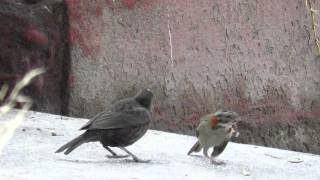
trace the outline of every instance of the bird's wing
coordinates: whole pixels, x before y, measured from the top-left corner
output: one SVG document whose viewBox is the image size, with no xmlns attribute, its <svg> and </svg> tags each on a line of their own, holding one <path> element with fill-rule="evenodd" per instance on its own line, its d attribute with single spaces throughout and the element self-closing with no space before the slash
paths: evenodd
<svg viewBox="0 0 320 180">
<path fill-rule="evenodd" d="M 128 127 L 136 126 L 150 122 L 151 118 L 151 114 L 149 110 L 146 109 L 141 107 L 137 107 L 130 111 L 120 112 L 116 112 L 112 111 L 99 113 L 98 115 L 97 115 L 91 120 L 86 124 L 80 128 L 80 130 L 84 130 L 105 129 L 112 129 Z"/>
<path fill-rule="evenodd" d="M 211 155 L 211 157 L 216 157 L 222 153 L 226 147 L 228 143 L 228 141 L 225 141 L 218 146 L 214 146 L 214 149 Z"/>
<path fill-rule="evenodd" d="M 93 122 L 94 121 L 98 119 L 105 113 L 107 112 L 105 112 L 103 111 L 99 113 L 88 121 L 85 125 L 84 125 L 78 130 L 83 130 L 88 129 L 88 128 Z M 111 113 L 112 112 L 108 112 L 107 113 Z"/>
</svg>

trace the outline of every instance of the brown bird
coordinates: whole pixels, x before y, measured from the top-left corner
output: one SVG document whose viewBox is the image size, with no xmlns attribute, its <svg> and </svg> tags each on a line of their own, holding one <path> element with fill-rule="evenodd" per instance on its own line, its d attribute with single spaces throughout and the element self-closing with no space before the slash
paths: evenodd
<svg viewBox="0 0 320 180">
<path fill-rule="evenodd" d="M 149 127 L 150 122 L 152 118 L 150 110 L 153 95 L 151 91 L 145 89 L 138 93 L 133 97 L 123 99 L 116 102 L 109 108 L 95 116 L 86 124 L 79 129 L 82 130 L 86 130 L 84 133 L 64 145 L 55 152 L 59 153 L 65 150 L 64 154 L 66 155 L 84 143 L 98 141 L 102 144 L 104 148 L 113 155 L 108 157 L 118 158 L 121 157 L 126 157 L 129 155 L 123 156 L 119 156 L 108 147 L 117 147 L 124 151 L 132 157 L 134 161 L 139 162 L 149 162 L 149 160 L 142 160 L 127 150 L 125 147 L 131 145 L 139 139 L 145 134 Z"/>
<path fill-rule="evenodd" d="M 200 152 L 203 147 L 203 155 L 211 159 L 212 164 L 220 164 L 224 162 L 219 162 L 213 159 L 222 153 L 227 145 L 229 141 L 234 134 L 239 134 L 233 128 L 237 121 L 235 120 L 240 116 L 236 112 L 230 111 L 221 111 L 221 110 L 214 113 L 203 116 L 200 120 L 200 124 L 198 126 L 196 130 L 196 135 L 198 140 L 189 151 L 188 154 L 189 156 L 193 152 Z M 215 147 L 210 158 L 208 155 L 208 148 Z"/>
</svg>

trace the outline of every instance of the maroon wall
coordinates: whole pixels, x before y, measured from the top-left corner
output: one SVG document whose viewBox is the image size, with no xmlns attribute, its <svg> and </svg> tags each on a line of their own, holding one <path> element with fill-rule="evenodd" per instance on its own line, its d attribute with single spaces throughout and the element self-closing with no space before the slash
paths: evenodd
<svg viewBox="0 0 320 180">
<path fill-rule="evenodd" d="M 151 87 L 155 93 L 154 111 L 155 119 L 152 128 L 192 134 L 200 116 L 220 108 L 228 108 L 239 112 L 242 116 L 241 130 L 242 135 L 238 141 L 279 147 L 305 151 L 320 152 L 318 146 L 312 142 L 320 138 L 313 136 L 319 131 L 320 99 L 320 60 L 315 59 L 317 54 L 311 29 L 311 18 L 303 0 L 272 0 L 268 1 L 260 0 L 251 1 L 247 0 L 234 1 L 230 0 L 172 0 L 168 1 L 152 0 L 126 0 L 114 2 L 110 0 L 83 1 L 66 0 L 70 17 L 70 30 L 72 69 L 69 83 L 71 88 L 70 115 L 90 117 L 105 108 L 111 102 L 120 97 L 131 94 L 143 87 Z M 312 5 L 319 9 L 320 2 L 311 1 Z"/>
</svg>

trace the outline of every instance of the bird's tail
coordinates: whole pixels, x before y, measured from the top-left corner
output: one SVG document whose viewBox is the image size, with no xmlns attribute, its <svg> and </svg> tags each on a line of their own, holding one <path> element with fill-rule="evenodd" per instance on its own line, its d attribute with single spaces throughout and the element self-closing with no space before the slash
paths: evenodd
<svg viewBox="0 0 320 180">
<path fill-rule="evenodd" d="M 193 152 L 197 152 L 201 151 L 202 147 L 200 143 L 199 142 L 198 140 L 192 147 L 189 151 L 188 154 L 189 155 Z"/>
<path fill-rule="evenodd" d="M 69 142 L 64 145 L 58 149 L 55 153 L 59 153 L 65 150 L 67 150 L 63 153 L 66 155 L 68 154 L 78 147 L 84 143 L 89 141 L 89 137 L 85 135 L 87 134 L 85 133 L 82 134 Z"/>
</svg>

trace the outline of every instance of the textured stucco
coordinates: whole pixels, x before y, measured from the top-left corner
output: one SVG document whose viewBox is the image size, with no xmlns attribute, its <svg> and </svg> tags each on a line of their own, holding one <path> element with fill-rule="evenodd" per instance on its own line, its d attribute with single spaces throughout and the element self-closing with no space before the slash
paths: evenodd
<svg viewBox="0 0 320 180">
<path fill-rule="evenodd" d="M 153 110 L 155 118 L 152 127 L 158 129 L 193 134 L 193 130 L 197 124 L 201 115 L 222 108 L 232 109 L 243 115 L 240 132 L 244 132 L 241 142 L 260 143 L 266 145 L 274 145 L 271 143 L 258 141 L 264 136 L 270 137 L 272 142 L 277 141 L 277 132 L 272 132 L 272 128 L 282 124 L 293 126 L 298 133 L 298 124 L 303 124 L 302 128 L 314 128 L 312 132 L 304 132 L 305 136 L 312 137 L 319 126 L 320 108 L 320 59 L 316 58 L 317 53 L 311 28 L 311 18 L 303 0 L 252 0 L 173 0 L 163 1 L 157 0 L 89 1 L 66 0 L 70 20 L 71 72 L 69 80 L 70 92 L 69 115 L 89 117 L 102 110 L 118 98 L 134 94 L 136 90 L 145 87 L 151 88 L 155 94 Z M 283 127 L 283 136 L 295 143 L 302 143 L 302 136 L 293 136 Z M 266 132 L 262 136 L 258 130 L 261 126 L 271 130 L 271 134 Z M 313 6 L 319 10 L 320 3 L 310 0 Z M 291 148 L 281 141 L 276 147 Z M 315 122 L 315 127 L 303 122 L 311 120 Z M 301 146 L 296 150 L 309 151 L 307 147 Z M 319 149 L 315 148 L 311 151 L 320 153 Z"/>
</svg>

